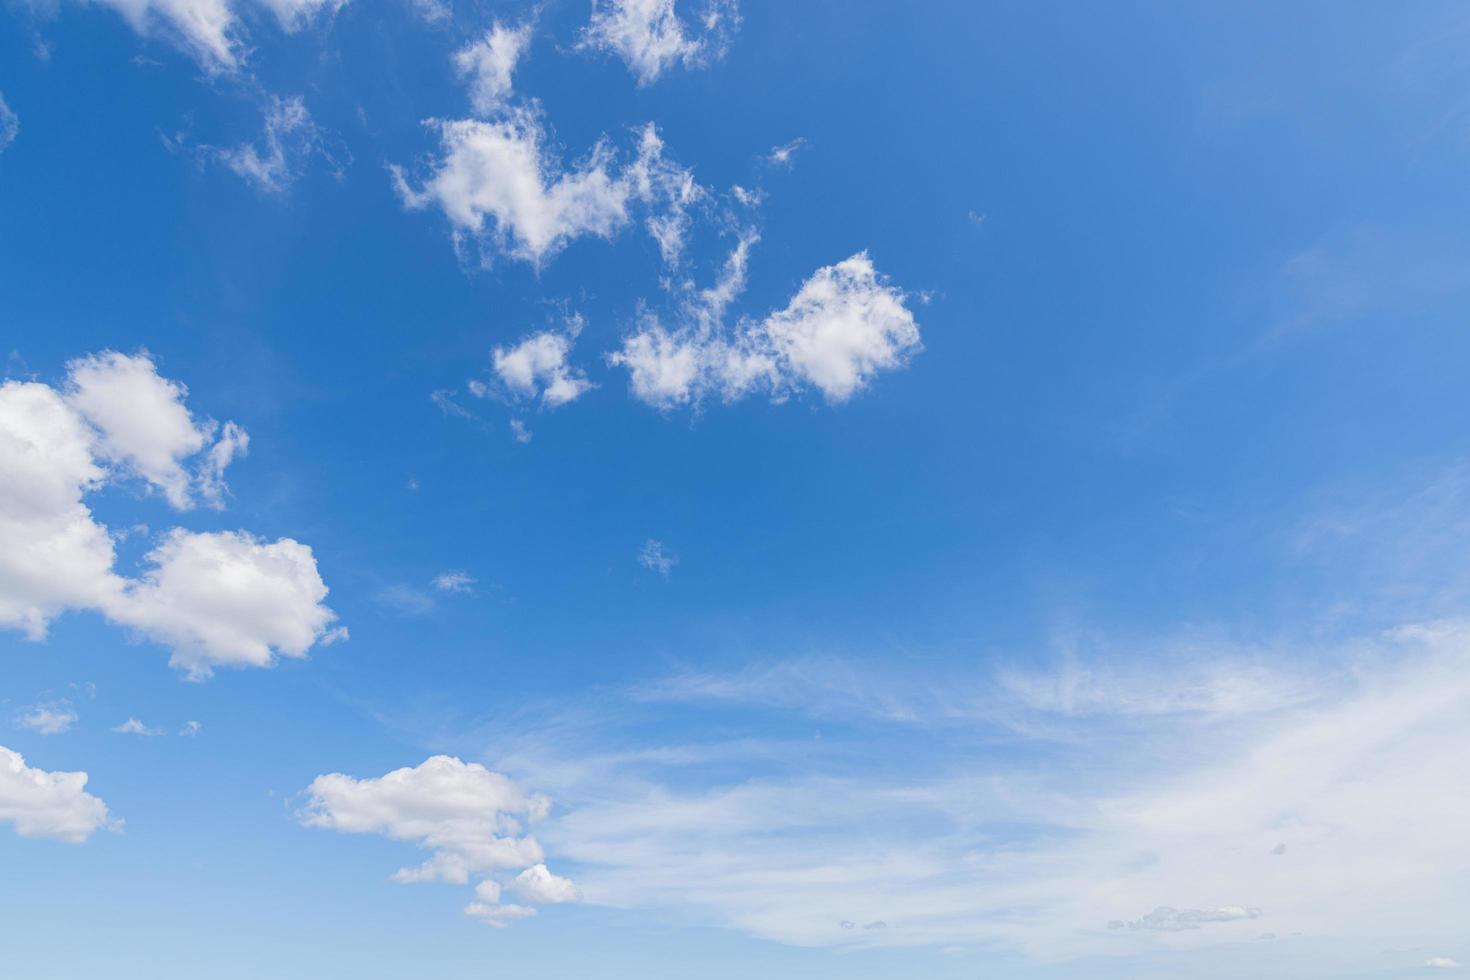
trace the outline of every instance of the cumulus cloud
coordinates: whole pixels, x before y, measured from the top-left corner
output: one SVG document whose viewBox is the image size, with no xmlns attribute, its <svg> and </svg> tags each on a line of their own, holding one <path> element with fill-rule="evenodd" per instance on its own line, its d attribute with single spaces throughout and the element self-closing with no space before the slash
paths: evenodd
<svg viewBox="0 0 1470 980">
<path fill-rule="evenodd" d="M 37 704 L 23 711 L 17 719 L 17 724 L 21 727 L 43 735 L 59 734 L 68 731 L 78 719 L 78 715 L 67 701 L 55 701 Z"/>
<path fill-rule="evenodd" d="M 675 0 L 593 0 L 591 17 L 579 47 L 611 53 L 624 61 L 642 86 L 650 84 L 673 66 L 699 67 L 721 57 L 740 22 L 736 0 L 710 0 L 697 15 L 697 24 L 692 28 L 675 11 Z"/>
<path fill-rule="evenodd" d="M 197 678 L 209 676 L 215 666 L 271 666 L 277 655 L 302 658 L 313 645 L 345 636 L 345 632 L 332 626 L 336 615 L 322 603 L 328 590 L 320 577 L 311 548 L 287 537 L 268 543 L 242 531 L 195 533 L 174 528 L 146 558 L 151 567 L 128 588 L 124 601 L 111 612 L 113 618 L 172 648 L 171 664 Z"/>
<path fill-rule="evenodd" d="M 15 112 L 9 107 L 2 93 L 0 93 L 0 154 L 15 140 L 19 133 L 19 119 Z"/>
<path fill-rule="evenodd" d="M 514 880 L 514 888 L 521 897 L 532 904 L 554 904 L 580 901 L 582 896 L 579 890 L 571 880 L 554 874 L 548 870 L 545 864 L 537 864 L 519 873 Z"/>
<path fill-rule="evenodd" d="M 48 837 L 72 843 L 83 843 L 98 829 L 115 827 L 102 800 L 85 792 L 88 774 L 84 772 L 51 772 L 26 766 L 23 756 L 0 745 L 0 823 L 9 823 L 21 837 Z"/>
<path fill-rule="evenodd" d="M 490 116 L 503 107 L 511 92 L 513 75 L 516 65 L 530 43 L 532 24 L 527 22 L 515 27 L 508 27 L 497 21 L 483 37 L 469 44 L 454 54 L 453 63 L 459 75 L 468 84 L 473 111 L 480 116 Z"/>
<path fill-rule="evenodd" d="M 341 164 L 329 149 L 326 136 L 316 124 L 300 96 L 284 98 L 270 95 L 265 110 L 264 129 L 259 143 L 247 143 L 217 151 L 220 160 L 232 171 L 265 193 L 282 193 L 301 175 L 308 160 L 314 155 L 322 157 L 332 169 L 340 171 Z"/>
<path fill-rule="evenodd" d="M 224 493 L 223 469 L 246 445 L 246 434 L 231 423 L 206 452 L 218 426 L 196 420 L 185 406 L 186 388 L 159 376 L 150 357 L 106 352 L 72 361 L 62 391 L 41 383 L 8 381 L 0 386 L 0 626 L 19 629 L 35 640 L 43 637 L 51 620 L 65 610 L 94 610 L 172 648 L 174 664 L 198 679 L 217 665 L 269 665 L 276 655 L 302 656 L 311 645 L 346 636 L 332 625 L 335 615 L 321 603 L 326 593 L 310 548 L 286 537 L 268 544 L 243 531 L 196 534 L 177 528 L 167 532 L 147 556 L 143 576 L 131 580 L 116 573 L 113 535 L 94 518 L 83 497 L 111 479 L 137 478 L 162 491 L 173 507 L 189 507 L 197 496 L 218 505 Z M 201 459 L 191 474 L 184 464 L 193 456 Z"/>
<path fill-rule="evenodd" d="M 516 399 L 537 399 L 543 407 L 554 408 L 571 402 L 593 387 L 584 372 L 569 365 L 568 358 L 573 342 L 570 336 L 553 332 L 542 332 L 527 336 L 512 347 L 496 347 L 492 353 L 493 370 L 503 387 Z"/>
<path fill-rule="evenodd" d="M 416 186 L 400 167 L 389 168 L 401 199 L 407 209 L 439 208 L 449 221 L 457 249 L 476 245 L 484 262 L 498 252 L 540 265 L 576 239 L 587 236 L 611 238 L 629 222 L 632 204 L 648 207 L 650 231 L 667 257 L 681 244 L 687 204 L 696 196 L 692 175 L 663 158 L 663 145 L 651 125 L 643 129 L 634 161 L 620 169 L 611 143 L 602 138 L 582 160 L 566 167 L 548 147 L 548 137 L 535 106 L 508 109 L 496 119 L 433 120 L 429 124 L 438 131 L 442 153 L 430 163 L 429 176 Z"/>
<path fill-rule="evenodd" d="M 629 370 L 632 394 L 656 408 L 667 409 L 699 402 L 707 394 L 716 393 L 728 403 L 760 389 L 778 401 L 811 387 L 819 391 L 830 404 L 840 404 L 868 385 L 878 374 L 904 367 L 921 346 L 918 324 L 906 303 L 907 297 L 877 272 L 866 251 L 816 271 L 801 287 L 788 306 L 758 321 L 742 321 L 730 332 L 721 326 L 724 310 L 744 286 L 746 254 L 753 239 L 747 237 L 735 248 L 717 285 L 703 292 L 683 324 L 670 330 L 650 315 L 608 360 Z"/>
<path fill-rule="evenodd" d="M 466 914 L 498 926 L 534 913 L 520 906 L 501 904 L 501 884 L 490 875 L 524 869 L 513 883 L 524 900 L 545 903 L 575 900 L 578 894 L 571 882 L 546 871 L 542 846 L 526 832 L 528 824 L 546 817 L 550 802 L 540 795 L 527 793 L 505 776 L 477 764 L 442 755 L 431 757 L 417 767 L 398 769 L 381 777 L 361 779 L 337 773 L 317 777 L 306 790 L 307 801 L 299 817 L 306 826 L 348 833 L 371 833 L 414 843 L 430 852 L 426 862 L 397 870 L 392 879 L 404 883 L 434 881 L 464 884 L 477 877 L 476 898 L 465 910 Z"/>
</svg>

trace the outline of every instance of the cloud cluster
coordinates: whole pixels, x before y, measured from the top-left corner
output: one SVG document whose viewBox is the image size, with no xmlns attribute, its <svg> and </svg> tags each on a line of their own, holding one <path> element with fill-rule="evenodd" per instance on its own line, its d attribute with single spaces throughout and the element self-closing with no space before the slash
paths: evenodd
<svg viewBox="0 0 1470 980">
<path fill-rule="evenodd" d="M 569 365 L 568 358 L 573 341 L 571 336 L 549 331 L 529 335 L 510 347 L 496 347 L 492 353 L 492 364 L 494 372 L 503 387 L 513 398 L 538 400 L 543 407 L 554 408 L 571 402 L 593 387 L 583 371 Z"/>
<path fill-rule="evenodd" d="M 99 4 L 113 8 L 141 36 L 161 35 L 190 53 L 206 71 L 212 74 L 232 73 L 240 69 L 248 53 L 237 4 L 227 0 L 95 0 Z M 347 0 L 255 0 L 274 15 L 282 29 L 289 33 L 332 15 L 346 4 Z"/>
<path fill-rule="evenodd" d="M 0 823 L 9 823 L 21 837 L 45 837 L 80 844 L 99 829 L 116 826 L 102 800 L 84 791 L 89 775 L 84 772 L 51 772 L 27 766 L 23 756 L 0 745 Z"/>
<path fill-rule="evenodd" d="M 222 471 L 248 444 L 239 426 L 196 419 L 185 404 L 186 388 L 160 376 L 148 354 L 125 355 L 110 351 L 72 361 L 61 390 L 42 383 L 8 381 L 0 386 L 0 627 L 19 629 L 35 640 L 43 637 L 51 620 L 65 610 L 93 610 L 173 649 L 172 663 L 195 677 L 207 676 L 214 665 L 269 665 L 277 654 L 301 657 L 312 644 L 346 635 L 330 626 L 336 617 L 321 603 L 326 594 L 309 547 L 287 538 L 266 544 L 245 532 L 196 533 L 175 528 L 146 557 L 144 574 L 132 580 L 115 571 L 114 537 L 94 517 L 83 497 L 112 481 L 132 481 L 161 494 L 174 509 L 187 509 L 200 500 L 219 507 L 226 492 Z"/>
<path fill-rule="evenodd" d="M 79 717 L 68 701 L 53 701 L 34 705 L 22 712 L 17 719 L 17 724 L 21 727 L 42 735 L 60 734 L 70 730 Z"/>
<path fill-rule="evenodd" d="M 699 67 L 722 57 L 740 20 L 736 0 L 709 0 L 697 15 L 697 25 L 692 29 L 675 11 L 675 0 L 593 0 L 591 19 L 583 34 L 580 46 L 586 49 L 608 52 L 622 59 L 642 86 L 650 84 L 673 66 Z"/>
<path fill-rule="evenodd" d="M 743 320 L 731 331 L 723 327 L 723 311 L 743 287 L 749 238 L 736 246 L 717 285 L 703 293 L 687 322 L 671 330 L 650 315 L 608 360 L 629 370 L 632 394 L 654 407 L 665 409 L 697 403 L 710 393 L 731 402 L 755 391 L 764 391 L 777 401 L 808 388 L 818 389 L 829 403 L 843 403 L 880 373 L 900 368 L 921 348 L 918 324 L 907 305 L 907 297 L 878 273 L 866 252 L 817 270 L 800 288 L 787 307 L 757 321 Z"/>
<path fill-rule="evenodd" d="M 533 105 L 507 108 L 491 119 L 430 120 L 428 124 L 437 131 L 441 149 L 422 181 L 414 183 L 399 166 L 390 169 L 403 205 L 412 210 L 436 207 L 448 218 L 457 249 L 473 243 L 484 261 L 499 253 L 540 265 L 578 237 L 610 238 L 628 224 L 634 204 L 649 208 L 650 229 L 666 256 L 673 254 L 678 244 L 684 206 L 695 196 L 692 174 L 663 158 L 663 146 L 651 124 L 642 131 L 636 156 L 628 165 L 620 166 L 610 141 L 600 140 L 583 159 L 567 166 L 548 148 L 549 138 L 538 109 Z"/>
<path fill-rule="evenodd" d="M 490 875 L 521 869 L 510 885 L 529 904 L 546 904 L 579 900 L 580 896 L 573 883 L 546 870 L 542 846 L 525 831 L 528 824 L 544 818 L 550 808 L 547 798 L 525 792 L 508 778 L 478 764 L 443 755 L 430 757 L 417 767 L 397 769 L 381 777 L 360 779 L 337 773 L 317 777 L 306 790 L 307 800 L 299 818 L 306 826 L 346 833 L 369 833 L 412 842 L 431 852 L 421 865 L 402 868 L 391 877 L 400 882 L 442 881 L 462 885 L 477 877 L 476 899 L 465 908 L 466 914 L 496 925 L 534 914 L 534 908 L 500 903 L 502 885 Z"/>
</svg>

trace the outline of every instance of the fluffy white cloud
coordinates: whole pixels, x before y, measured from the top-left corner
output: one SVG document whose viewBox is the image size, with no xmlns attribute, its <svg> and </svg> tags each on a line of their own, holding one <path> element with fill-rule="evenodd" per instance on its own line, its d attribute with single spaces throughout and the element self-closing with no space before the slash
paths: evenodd
<svg viewBox="0 0 1470 980">
<path fill-rule="evenodd" d="M 409 209 L 439 208 L 449 220 L 457 249 L 471 243 L 478 246 L 484 259 L 499 252 L 540 265 L 573 240 L 585 236 L 610 238 L 629 222 L 631 204 L 646 205 L 649 211 L 648 227 L 666 257 L 676 256 L 686 223 L 685 208 L 700 195 L 691 173 L 664 159 L 662 142 L 651 125 L 644 128 L 634 160 L 620 170 L 611 144 L 601 139 L 586 157 L 568 169 L 547 149 L 548 136 L 534 107 L 518 107 L 490 120 L 468 119 L 430 122 L 438 130 L 442 153 L 431 165 L 429 177 L 416 187 L 398 167 L 390 168 L 400 198 Z"/>
<path fill-rule="evenodd" d="M 205 69 L 210 72 L 231 71 L 239 66 L 238 22 L 228 0 L 94 0 L 121 13 L 135 31 L 144 35 L 162 33 L 181 44 L 192 53 Z"/>
<path fill-rule="evenodd" d="M 516 891 L 524 900 L 533 904 L 555 904 L 581 901 L 582 897 L 580 891 L 571 880 L 554 874 L 548 870 L 545 864 L 537 864 L 517 874 L 513 884 Z"/>
<path fill-rule="evenodd" d="M 340 169 L 340 165 L 327 148 L 326 138 L 311 116 L 300 96 L 284 98 L 270 95 L 265 107 L 264 130 L 259 144 L 247 143 L 217 151 L 220 160 L 232 171 L 262 191 L 269 193 L 282 193 L 300 176 L 309 158 L 315 154 L 321 156 L 333 169 Z"/>
<path fill-rule="evenodd" d="M 50 621 L 63 610 L 97 608 L 112 605 L 121 594 L 123 581 L 113 573 L 114 547 L 107 530 L 95 521 L 82 500 L 84 493 L 100 484 L 108 474 L 93 454 L 98 436 L 52 387 L 38 383 L 6 382 L 0 386 L 0 626 L 21 629 L 34 640 L 44 636 Z"/>
<path fill-rule="evenodd" d="M 173 663 L 196 677 L 207 676 L 214 665 L 269 665 L 277 654 L 301 657 L 311 645 L 346 636 L 343 630 L 330 628 L 336 616 L 321 603 L 326 593 L 310 549 L 288 538 L 267 544 L 243 532 L 195 534 L 177 528 L 167 533 L 147 557 L 149 567 L 140 579 L 127 579 L 115 572 L 113 538 L 85 504 L 83 496 L 113 478 L 135 476 L 160 489 L 174 506 L 189 507 L 196 492 L 209 502 L 222 502 L 224 467 L 245 448 L 247 436 L 231 423 L 190 474 L 182 464 L 202 451 L 218 428 L 211 422 L 197 422 L 184 405 L 185 387 L 160 377 L 148 355 L 129 356 L 106 352 L 71 362 L 63 392 L 41 383 L 6 382 L 0 386 L 0 627 L 18 628 L 34 639 L 42 639 L 51 620 L 65 610 L 93 610 L 173 648 Z"/>
<path fill-rule="evenodd" d="M 49 837 L 73 843 L 86 841 L 96 830 L 115 826 L 103 801 L 85 792 L 88 775 L 84 772 L 51 772 L 26 766 L 23 756 L 0 745 L 0 823 L 10 823 L 19 835 L 25 837 Z"/>
<path fill-rule="evenodd" d="M 583 371 L 569 366 L 568 359 L 572 344 L 572 338 L 559 333 L 543 332 L 524 337 L 516 346 L 504 348 L 496 347 L 492 353 L 493 370 L 506 389 L 517 398 L 538 398 L 545 408 L 554 408 L 574 400 L 593 387 Z"/>
<path fill-rule="evenodd" d="M 918 326 L 903 294 L 878 274 L 866 252 L 817 270 L 803 285 L 787 307 L 757 322 L 743 321 L 730 333 L 719 325 L 725 309 L 744 285 L 745 252 L 753 239 L 745 239 L 736 248 L 718 285 L 704 292 L 690 314 L 691 322 L 671 331 L 651 316 L 608 359 L 628 369 L 633 395 L 661 410 L 697 402 L 713 391 L 729 402 L 763 389 L 778 401 L 811 386 L 820 391 L 830 404 L 843 403 L 880 373 L 902 368 L 921 347 Z"/>
<path fill-rule="evenodd" d="M 0 93 L 0 153 L 4 151 L 15 139 L 19 132 L 19 123 L 18 116 L 8 105 L 2 93 Z"/>
<path fill-rule="evenodd" d="M 468 84 L 473 110 L 477 115 L 490 116 L 502 108 L 511 92 L 513 74 L 517 63 L 530 43 L 532 25 L 528 22 L 512 28 L 497 21 L 481 39 L 471 43 L 455 53 L 453 60 L 457 72 Z"/>
<path fill-rule="evenodd" d="M 195 482 L 206 485 L 206 496 L 217 499 L 224 493 L 223 470 L 248 444 L 248 438 L 241 428 L 229 422 L 223 437 L 199 463 L 200 474 L 192 474 L 184 468 L 184 461 L 201 453 L 219 428 L 212 420 L 196 420 L 184 403 L 188 388 L 158 375 L 155 363 L 146 352 L 135 355 L 106 351 L 69 362 L 64 398 L 97 432 L 96 450 L 105 459 L 162 491 L 171 505 L 180 509 L 192 506 Z"/>
<path fill-rule="evenodd" d="M 543 862 L 544 854 L 536 839 L 524 833 L 526 823 L 545 817 L 550 803 L 542 796 L 527 793 L 509 779 L 478 764 L 443 755 L 429 758 L 417 767 L 398 769 L 381 777 L 360 779 L 338 773 L 320 776 L 311 783 L 301 820 L 307 826 L 347 833 L 371 833 L 416 843 L 432 853 L 424 864 L 398 870 L 393 879 L 404 882 L 440 880 L 462 885 L 472 876 L 529 867 Z"/>
<path fill-rule="evenodd" d="M 345 631 L 332 627 L 336 615 L 322 603 L 328 590 L 320 577 L 311 548 L 287 537 L 268 544 L 245 532 L 194 533 L 174 528 L 146 558 L 151 566 L 140 579 L 130 584 L 123 601 L 110 611 L 111 617 L 172 648 L 171 663 L 196 678 L 209 676 L 215 666 L 270 666 L 277 655 L 302 658 L 313 645 L 345 637 Z"/>
<path fill-rule="evenodd" d="M 17 719 L 17 725 L 43 735 L 59 734 L 68 731 L 79 718 L 68 702 L 58 701 L 38 704 L 26 709 Z"/>
<path fill-rule="evenodd" d="M 739 21 L 736 0 L 710 0 L 698 15 L 698 26 L 692 31 L 675 11 L 675 0 L 593 0 L 590 22 L 584 31 L 580 47 L 609 52 L 623 59 L 642 86 L 650 84 L 675 64 L 697 67 L 722 56 Z"/>
<path fill-rule="evenodd" d="M 501 929 L 515 921 L 536 915 L 535 908 L 501 902 L 502 888 L 496 881 L 487 879 L 478 884 L 475 891 L 476 898 L 463 909 L 466 915 Z"/>
</svg>

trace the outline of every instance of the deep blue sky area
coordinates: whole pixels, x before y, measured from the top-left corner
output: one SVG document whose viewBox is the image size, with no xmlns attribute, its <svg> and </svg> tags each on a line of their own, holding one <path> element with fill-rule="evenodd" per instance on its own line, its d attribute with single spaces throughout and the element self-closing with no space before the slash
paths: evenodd
<svg viewBox="0 0 1470 980">
<path fill-rule="evenodd" d="M 1470 15 L 1459 3 L 1103 4 L 555 0 L 545 3 L 330 0 L 61 0 L 0 10 L 0 456 L 0 845 L 1 975 L 20 977 L 750 977 L 1395 977 L 1468 962 L 1465 764 L 1469 508 Z M 673 337 L 697 372 L 662 395 L 639 388 L 636 342 Z M 72 572 L 60 525 L 113 544 L 111 571 Z M 212 497 L 207 464 L 229 421 L 249 434 Z M 651 122 L 663 144 L 651 191 L 638 190 L 639 138 Z M 664 255 L 648 223 L 683 214 L 683 247 Z M 454 60 L 495 36 L 504 76 Z M 136 387 L 99 409 L 88 388 L 128 372 Z M 61 474 L 70 438 L 98 469 L 88 481 Z M 165 444 L 182 416 L 186 434 L 155 469 L 131 446 Z M 745 239 L 749 260 L 721 304 L 712 292 Z M 54 773 L 84 773 L 85 787 L 39 789 Z M 189 570 L 169 549 L 220 549 Z M 858 372 L 841 391 L 820 370 L 834 363 Z M 426 882 L 389 880 L 427 860 Z"/>
</svg>

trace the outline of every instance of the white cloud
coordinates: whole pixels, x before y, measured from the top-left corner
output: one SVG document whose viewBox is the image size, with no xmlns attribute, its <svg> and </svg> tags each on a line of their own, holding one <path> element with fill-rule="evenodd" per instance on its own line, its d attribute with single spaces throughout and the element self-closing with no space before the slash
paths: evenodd
<svg viewBox="0 0 1470 980">
<path fill-rule="evenodd" d="M 15 112 L 9 107 L 2 93 L 0 93 L 0 153 L 3 153 L 19 134 L 19 120 Z"/>
<path fill-rule="evenodd" d="M 1424 966 L 1428 968 L 1459 968 L 1461 964 L 1449 957 L 1431 957 L 1425 961 Z"/>
<path fill-rule="evenodd" d="M 594 387 L 581 370 L 567 364 L 572 342 L 570 337 L 554 332 L 542 332 L 525 337 L 513 347 L 495 348 L 492 354 L 493 370 L 505 388 L 515 398 L 538 399 L 543 407 L 554 408 L 572 401 Z"/>
<path fill-rule="evenodd" d="M 466 915 L 501 929 L 515 921 L 536 915 L 535 909 L 515 904 L 502 904 L 500 900 L 502 892 L 501 886 L 495 881 L 487 879 L 478 883 L 475 892 L 476 898 L 464 908 Z"/>
<path fill-rule="evenodd" d="M 875 712 L 835 715 L 820 739 L 648 746 L 635 736 L 659 716 L 628 718 L 628 701 L 599 727 L 555 728 L 545 737 L 510 734 L 500 751 L 511 771 L 554 790 L 564 810 L 538 830 L 549 849 L 578 866 L 577 882 L 587 901 L 727 924 L 769 939 L 806 945 L 990 945 L 1048 959 L 1172 950 L 1181 955 L 1223 944 L 1255 945 L 1265 929 L 1350 959 L 1389 948 L 1441 946 L 1463 938 L 1459 897 L 1470 863 L 1463 823 L 1470 812 L 1470 759 L 1458 750 L 1470 736 L 1470 624 L 1450 622 L 1337 641 L 1329 652 L 1269 644 L 1275 656 L 1317 673 L 1316 697 L 1243 714 L 1093 714 L 1069 737 L 972 722 L 975 741 L 958 746 L 954 731 L 890 727 L 874 737 Z M 728 780 L 710 774 L 757 764 L 761 778 Z M 998 744 L 1011 750 L 977 755 L 974 747 Z M 1176 973 L 1194 975 L 1190 960 L 1178 959 Z"/>
<path fill-rule="evenodd" d="M 313 645 L 346 637 L 345 629 L 333 627 L 336 615 L 323 604 L 328 589 L 321 580 L 311 548 L 287 537 L 268 544 L 243 531 L 195 533 L 174 528 L 146 558 L 152 567 L 129 586 L 125 600 L 110 612 L 111 617 L 172 648 L 171 663 L 196 678 L 207 677 L 216 666 L 272 666 L 277 656 L 303 657 Z"/>
<path fill-rule="evenodd" d="M 631 204 L 646 205 L 649 210 L 648 229 L 667 259 L 677 255 L 687 221 L 685 210 L 701 194 L 690 173 L 663 158 L 663 144 L 650 124 L 641 131 L 635 160 L 620 171 L 611 144 L 602 138 L 581 161 L 568 168 L 548 149 L 548 135 L 534 106 L 511 108 L 495 119 L 433 120 L 429 124 L 438 130 L 442 153 L 430 166 L 430 176 L 418 187 L 413 186 L 400 167 L 390 167 L 396 189 L 407 209 L 439 208 L 449 220 L 457 249 L 473 243 L 486 261 L 497 252 L 540 265 L 579 237 L 611 238 L 629 222 Z"/>
<path fill-rule="evenodd" d="M 129 717 L 127 720 L 111 729 L 114 733 L 144 736 L 157 736 L 164 733 L 159 729 L 149 727 L 137 718 Z"/>
<path fill-rule="evenodd" d="M 529 443 L 532 439 L 532 433 L 521 419 L 511 419 L 509 425 L 513 437 L 518 443 L 525 444 Z"/>
<path fill-rule="evenodd" d="M 579 890 L 571 880 L 551 873 L 545 865 L 539 863 L 519 873 L 514 880 L 514 888 L 523 899 L 533 904 L 555 904 L 581 901 L 582 896 Z"/>
<path fill-rule="evenodd" d="M 181 737 L 197 737 L 202 731 L 202 724 L 196 720 L 187 720 L 177 733 Z"/>
<path fill-rule="evenodd" d="M 184 403 L 188 389 L 182 384 L 161 377 L 148 352 L 128 356 L 111 350 L 70 361 L 64 399 L 100 434 L 95 446 L 102 457 L 161 490 L 171 505 L 180 509 L 192 506 L 195 484 L 203 484 L 206 497 L 217 501 L 226 490 L 222 478 L 224 468 L 248 443 L 248 437 L 238 426 L 228 422 L 223 437 L 200 462 L 198 475 L 188 473 L 183 461 L 202 453 L 219 427 L 211 420 L 196 420 Z"/>
<path fill-rule="evenodd" d="M 802 286 L 787 307 L 757 322 L 743 321 L 729 335 L 720 324 L 724 311 L 743 288 L 747 250 L 753 238 L 745 239 L 735 248 L 717 286 L 702 293 L 686 324 L 671 331 L 650 315 L 608 360 L 629 370 L 632 394 L 654 407 L 666 409 L 697 402 L 713 391 L 729 402 L 761 389 L 777 401 L 812 386 L 830 403 L 839 404 L 866 387 L 877 374 L 902 368 L 921 347 L 918 325 L 906 304 L 906 296 L 878 274 L 866 252 L 817 270 Z"/>
<path fill-rule="evenodd" d="M 790 165 L 795 153 L 805 146 L 806 142 L 805 138 L 799 137 L 787 143 L 775 147 L 767 154 L 767 162 L 774 166 L 786 167 Z"/>
<path fill-rule="evenodd" d="M 200 678 L 218 664 L 268 666 L 277 654 L 301 657 L 312 644 L 345 637 L 345 630 L 330 628 L 335 616 L 321 603 L 326 593 L 309 548 L 285 537 L 269 545 L 242 531 L 195 534 L 177 528 L 166 533 L 145 560 L 150 566 L 140 579 L 127 579 L 116 573 L 113 535 L 93 517 L 83 498 L 110 479 L 134 475 L 163 490 L 173 506 L 190 506 L 195 486 L 204 499 L 219 503 L 225 491 L 221 475 L 226 463 L 244 449 L 245 433 L 230 423 L 190 477 L 182 461 L 199 454 L 217 429 L 213 422 L 197 423 L 184 405 L 184 386 L 159 377 L 148 355 L 129 356 L 108 352 L 72 361 L 63 393 L 40 383 L 6 382 L 0 386 L 0 627 L 18 628 L 34 639 L 42 639 L 51 620 L 65 610 L 92 610 L 173 648 L 173 664 Z"/>
<path fill-rule="evenodd" d="M 17 722 L 20 726 L 43 735 L 59 734 L 68 731 L 79 718 L 69 703 L 65 701 L 56 701 L 37 704 L 27 709 L 18 717 Z"/>
<path fill-rule="evenodd" d="M 307 826 L 347 833 L 370 833 L 415 843 L 431 852 L 425 863 L 400 869 L 391 877 L 400 882 L 442 881 L 462 885 L 479 876 L 475 901 L 465 908 L 466 914 L 498 926 L 533 913 L 529 909 L 500 903 L 501 886 L 488 875 L 528 868 L 534 872 L 514 879 L 518 890 L 546 901 L 564 901 L 576 891 L 569 881 L 545 872 L 543 848 L 526 830 L 526 824 L 545 818 L 550 803 L 540 795 L 526 793 L 511 780 L 480 765 L 443 755 L 431 757 L 417 767 L 399 769 L 377 778 L 359 779 L 341 774 L 319 775 L 307 789 L 308 800 L 299 818 Z"/>
<path fill-rule="evenodd" d="M 458 242 L 466 235 L 537 264 L 560 251 L 570 240 L 587 234 L 608 238 L 626 223 L 628 187 L 611 172 L 612 150 L 606 143 L 598 143 L 586 159 L 567 171 L 545 150 L 545 134 L 533 110 L 516 109 L 497 121 L 461 120 L 437 122 L 444 152 L 430 180 L 420 189 L 412 189 L 397 170 L 393 174 L 405 206 L 416 209 L 433 204 L 441 208 L 453 227 Z"/>
<path fill-rule="evenodd" d="M 512 79 L 515 68 L 530 42 L 532 26 L 529 21 L 511 29 L 497 21 L 483 37 L 456 52 L 453 59 L 457 72 L 468 83 L 473 111 L 480 116 L 490 116 L 503 107 L 512 90 Z"/>
<path fill-rule="evenodd" d="M 434 578 L 432 584 L 434 588 L 440 591 L 462 594 L 473 594 L 477 580 L 466 572 L 458 570 L 443 572 Z"/>
<path fill-rule="evenodd" d="M 136 32 L 145 36 L 160 32 L 180 43 L 191 52 L 208 72 L 233 71 L 239 64 L 238 23 L 228 0 L 94 0 L 117 10 Z"/>
<path fill-rule="evenodd" d="M 0 626 L 20 629 L 33 639 L 42 639 L 51 620 L 66 609 L 98 608 L 115 602 L 121 593 L 123 581 L 113 573 L 114 544 L 106 529 L 94 521 L 82 495 L 102 483 L 107 474 L 93 454 L 97 436 L 51 387 L 39 383 L 7 382 L 0 386 Z"/>
<path fill-rule="evenodd" d="M 697 27 L 692 30 L 676 13 L 674 0 L 593 0 L 591 18 L 582 38 L 580 47 L 609 52 L 623 59 L 642 86 L 650 84 L 675 64 L 698 67 L 722 56 L 740 20 L 735 0 L 709 0 L 699 14 Z"/>
<path fill-rule="evenodd" d="M 9 823 L 21 837 L 49 837 L 72 843 L 82 843 L 98 829 L 115 827 L 102 800 L 85 792 L 88 775 L 84 772 L 51 772 L 26 766 L 24 757 L 0 745 L 0 823 Z"/>
<path fill-rule="evenodd" d="M 220 159 L 229 169 L 262 191 L 269 193 L 282 193 L 300 176 L 307 160 L 313 155 L 319 155 L 335 170 L 341 170 L 341 165 L 328 150 L 326 138 L 311 116 L 301 96 L 285 97 L 270 96 L 266 106 L 263 132 L 260 144 L 248 143 L 217 151 Z"/>
<path fill-rule="evenodd" d="M 655 539 L 647 539 L 640 549 L 638 557 L 640 565 L 654 571 L 667 578 L 673 567 L 677 565 L 679 560 L 677 556 L 666 549 L 663 543 Z"/>
<path fill-rule="evenodd" d="M 294 32 L 321 18 L 329 18 L 347 4 L 348 0 L 258 0 L 276 16 L 283 29 L 289 32 Z"/>
</svg>

